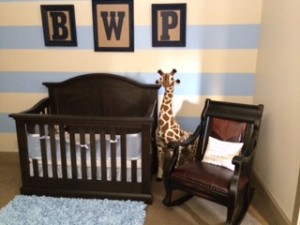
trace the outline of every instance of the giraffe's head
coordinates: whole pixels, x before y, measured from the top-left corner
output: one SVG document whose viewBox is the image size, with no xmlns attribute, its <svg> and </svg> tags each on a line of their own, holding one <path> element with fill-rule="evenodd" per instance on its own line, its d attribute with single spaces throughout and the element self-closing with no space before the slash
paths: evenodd
<svg viewBox="0 0 300 225">
<path fill-rule="evenodd" d="M 175 80 L 174 77 L 175 73 L 177 72 L 176 69 L 174 69 L 169 73 L 165 73 L 161 70 L 158 70 L 159 75 L 160 73 L 160 77 L 156 82 L 156 83 L 161 85 L 165 88 L 170 87 L 175 87 L 173 86 L 177 83 L 178 85 L 180 82 L 180 80 L 179 79 Z"/>
</svg>

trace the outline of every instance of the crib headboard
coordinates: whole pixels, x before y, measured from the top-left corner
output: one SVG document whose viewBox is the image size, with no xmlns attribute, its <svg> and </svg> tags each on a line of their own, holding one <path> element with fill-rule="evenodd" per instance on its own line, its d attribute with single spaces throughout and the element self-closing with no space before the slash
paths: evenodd
<svg viewBox="0 0 300 225">
<path fill-rule="evenodd" d="M 86 74 L 75 77 L 62 82 L 44 82 L 43 84 L 48 88 L 51 108 L 54 114 L 74 115 L 95 116 L 107 116 L 112 117 L 116 116 L 127 117 L 141 117 L 145 116 L 150 105 L 152 105 L 156 103 L 158 99 L 158 90 L 161 86 L 154 84 L 143 84 L 125 77 L 112 74 L 102 73 L 97 73 L 93 74 Z"/>
</svg>

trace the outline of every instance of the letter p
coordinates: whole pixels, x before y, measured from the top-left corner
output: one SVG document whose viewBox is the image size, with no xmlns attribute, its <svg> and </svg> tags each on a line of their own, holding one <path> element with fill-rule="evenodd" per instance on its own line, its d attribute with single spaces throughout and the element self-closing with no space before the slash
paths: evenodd
<svg viewBox="0 0 300 225">
<path fill-rule="evenodd" d="M 178 24 L 178 15 L 173 11 L 162 11 L 160 16 L 162 17 L 162 35 L 160 36 L 161 40 L 166 41 L 170 40 L 169 30 L 172 29 L 176 28 Z"/>
</svg>

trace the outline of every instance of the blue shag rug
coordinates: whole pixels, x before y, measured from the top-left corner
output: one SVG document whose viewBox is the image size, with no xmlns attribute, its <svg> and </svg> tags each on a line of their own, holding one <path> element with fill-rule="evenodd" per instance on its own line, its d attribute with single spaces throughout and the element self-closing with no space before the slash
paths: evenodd
<svg viewBox="0 0 300 225">
<path fill-rule="evenodd" d="M 143 225 L 146 214 L 146 203 L 135 201 L 129 201 L 88 199 L 64 198 L 42 197 L 18 195 L 7 205 L 0 210 L 0 225 Z"/>
</svg>

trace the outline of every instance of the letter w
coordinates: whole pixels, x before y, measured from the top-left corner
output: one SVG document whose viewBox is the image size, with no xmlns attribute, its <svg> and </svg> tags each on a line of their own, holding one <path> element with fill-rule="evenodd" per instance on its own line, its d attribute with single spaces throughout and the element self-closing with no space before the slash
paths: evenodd
<svg viewBox="0 0 300 225">
<path fill-rule="evenodd" d="M 118 24 L 116 21 L 116 12 L 110 12 L 110 22 L 109 24 L 108 17 L 108 12 L 101 12 L 101 16 L 103 19 L 103 21 L 107 38 L 108 40 L 112 40 L 111 39 L 113 31 L 117 40 L 120 40 L 121 33 L 123 25 L 123 21 L 125 16 L 125 12 L 117 12 L 118 16 Z"/>
</svg>

